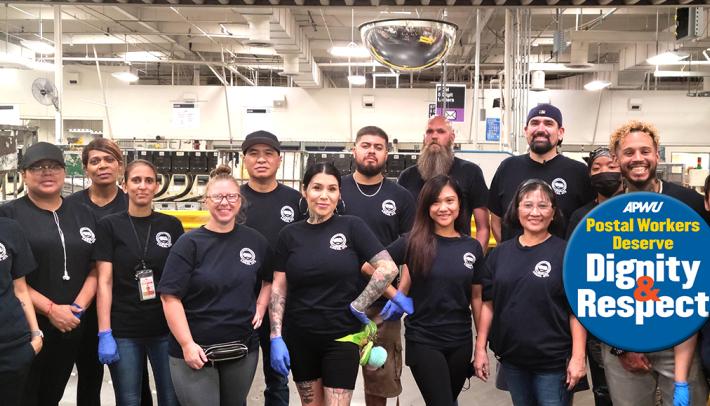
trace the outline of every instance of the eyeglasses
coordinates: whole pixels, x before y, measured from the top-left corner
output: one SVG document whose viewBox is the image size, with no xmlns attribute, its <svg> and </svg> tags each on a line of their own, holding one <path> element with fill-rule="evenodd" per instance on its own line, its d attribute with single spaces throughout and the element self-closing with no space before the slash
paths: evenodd
<svg viewBox="0 0 710 406">
<path fill-rule="evenodd" d="M 240 199 L 240 195 L 235 193 L 231 193 L 233 194 L 215 194 L 207 195 L 208 198 L 214 203 L 219 204 L 225 199 L 230 203 L 235 203 Z"/>
<path fill-rule="evenodd" d="M 526 203 L 521 203 L 519 206 L 520 211 L 527 213 L 531 213 L 535 208 L 537 208 L 539 212 L 547 212 L 547 211 L 552 209 L 552 205 L 548 203 L 544 203 L 544 202 L 537 204 L 537 205 L 531 202 L 524 202 Z"/>
<path fill-rule="evenodd" d="M 51 173 L 55 174 L 64 169 L 64 166 L 60 164 L 56 163 L 54 164 L 49 164 L 33 166 L 26 168 L 33 174 L 40 174 L 44 172 L 45 170 Z"/>
</svg>

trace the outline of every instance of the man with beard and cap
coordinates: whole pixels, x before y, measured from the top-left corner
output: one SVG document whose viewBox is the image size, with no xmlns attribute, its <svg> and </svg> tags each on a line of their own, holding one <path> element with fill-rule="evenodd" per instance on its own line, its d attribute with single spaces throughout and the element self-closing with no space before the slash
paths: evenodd
<svg viewBox="0 0 710 406">
<path fill-rule="evenodd" d="M 701 363 L 696 348 L 697 334 L 685 341 L 669 349 L 648 353 L 639 353 L 623 351 L 604 344 L 602 354 L 606 377 L 614 406 L 654 406 L 656 402 L 656 388 L 660 389 L 663 404 L 682 406 L 690 405 L 697 406 L 705 405 L 708 398 L 708 389 L 701 370 Z M 669 182 L 662 181 L 656 177 L 656 170 L 659 158 L 659 139 L 658 132 L 654 126 L 648 123 L 633 120 L 618 128 L 611 136 L 610 149 L 618 161 L 625 184 L 625 193 L 641 191 L 664 194 L 678 199 L 693 209 L 708 222 L 708 214 L 704 210 L 703 196 L 694 191 Z"/>
<path fill-rule="evenodd" d="M 585 160 L 589 166 L 590 179 L 593 190 L 597 193 L 596 198 L 573 212 L 570 218 L 567 229 L 567 240 L 581 221 L 594 207 L 617 194 L 622 190 L 622 182 L 620 169 L 618 164 L 607 147 L 599 147 L 590 153 Z M 604 372 L 601 351 L 601 343 L 595 336 L 587 334 L 587 352 L 595 402 L 595 406 L 611 406 L 612 404 Z"/>
<path fill-rule="evenodd" d="M 299 209 L 299 201 L 302 195 L 297 191 L 278 182 L 275 177 L 282 160 L 280 153 L 281 145 L 277 137 L 272 133 L 260 130 L 247 135 L 242 145 L 244 164 L 250 179 L 240 187 L 240 193 L 244 198 L 242 205 L 246 218 L 245 224 L 255 229 L 265 237 L 273 249 L 275 249 L 280 230 L 287 225 L 304 219 Z M 266 387 L 264 391 L 264 405 L 271 406 L 289 405 L 288 377 L 277 373 L 270 365 L 270 321 L 267 311 L 258 332 L 263 358 L 262 363 Z M 257 280 L 254 291 L 258 294 L 261 287 L 261 280 Z"/>
<path fill-rule="evenodd" d="M 401 235 L 411 229 L 415 213 L 414 200 L 408 191 L 396 183 L 385 178 L 382 172 L 386 164 L 388 153 L 388 136 L 380 127 L 366 126 L 358 131 L 352 152 L 356 168 L 354 174 L 342 177 L 341 190 L 341 198 L 344 203 L 344 214 L 356 216 L 362 218 L 384 246 L 389 245 Z M 394 296 L 391 301 L 387 310 L 383 310 L 387 304 L 387 299 L 382 297 L 372 304 L 366 313 L 369 318 L 377 323 L 378 333 L 375 344 L 385 348 L 388 354 L 386 363 L 380 368 L 373 370 L 363 367 L 365 398 L 367 406 L 386 405 L 387 399 L 399 396 L 402 390 L 400 379 L 402 366 L 401 324 L 400 319 L 405 310 L 397 304 L 408 300 L 405 295 L 391 287 L 390 296 Z M 372 274 L 371 266 L 367 263 L 362 267 L 365 274 Z"/>
<path fill-rule="evenodd" d="M 458 183 L 463 192 L 463 208 L 467 219 L 474 218 L 476 229 L 475 239 L 480 243 L 484 253 L 487 249 L 490 232 L 489 227 L 489 214 L 486 205 L 488 198 L 488 191 L 482 171 L 479 166 L 469 161 L 463 160 L 454 156 L 453 146 L 455 134 L 450 122 L 441 116 L 435 116 L 428 121 L 422 149 L 416 165 L 409 167 L 402 172 L 398 180 L 399 184 L 408 190 L 416 200 L 425 182 L 437 175 L 449 175 Z"/>
<path fill-rule="evenodd" d="M 525 129 L 526 138 L 530 148 L 528 154 L 509 157 L 500 164 L 491 183 L 487 208 L 491 211 L 491 229 L 496 240 L 502 242 L 515 236 L 521 231 L 510 229 L 502 225 L 501 218 L 507 209 L 519 185 L 528 179 L 539 178 L 551 185 L 556 195 L 556 199 L 565 221 L 570 218 L 571 212 L 594 199 L 586 165 L 559 154 L 557 148 L 562 142 L 565 131 L 560 110 L 551 104 L 539 104 L 531 109 L 528 114 Z M 564 239 L 566 227 L 551 232 Z"/>
</svg>

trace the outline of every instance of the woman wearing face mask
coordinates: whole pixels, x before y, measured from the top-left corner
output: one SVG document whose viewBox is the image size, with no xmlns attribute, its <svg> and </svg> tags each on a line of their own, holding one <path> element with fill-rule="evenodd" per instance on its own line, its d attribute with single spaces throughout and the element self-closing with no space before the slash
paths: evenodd
<svg viewBox="0 0 710 406">
<path fill-rule="evenodd" d="M 555 201 L 555 194 L 548 184 L 538 179 L 531 179 L 520 185 L 505 215 L 505 220 L 509 225 L 523 228 L 522 235 L 502 243 L 488 257 L 486 263 L 489 273 L 484 278 L 484 301 L 475 348 L 475 373 L 484 381 L 490 376 L 486 347 L 490 338 L 492 350 L 499 356 L 514 406 L 567 406 L 570 402 L 570 392 L 586 372 L 585 359 L 586 332 L 569 307 L 562 284 L 562 267 L 566 242 L 550 233 L 551 225 L 561 217 Z"/>
<path fill-rule="evenodd" d="M 43 349 L 33 361 L 27 380 L 23 401 L 25 405 L 57 404 L 62 397 L 76 359 L 82 341 L 83 325 L 81 321 L 82 311 L 92 303 L 96 290 L 96 271 L 92 260 L 95 240 L 95 217 L 83 205 L 64 201 L 61 196 L 65 175 L 63 152 L 54 145 L 44 142 L 40 142 L 31 146 L 25 151 L 20 165 L 28 194 L 0 207 L 0 216 L 13 218 L 19 223 L 28 241 L 37 264 L 37 269 L 26 277 L 30 295 L 44 339 Z"/>
<path fill-rule="evenodd" d="M 129 201 L 127 211 L 104 217 L 99 223 L 96 253 L 98 276 L 98 288 L 97 299 L 99 331 L 98 358 L 102 364 L 108 364 L 114 384 L 116 403 L 122 406 L 136 406 L 140 404 L 142 375 L 135 373 L 141 370 L 147 355 L 155 377 L 159 405 L 177 405 L 168 365 L 168 329 L 161 304 L 155 292 L 155 285 L 160 281 L 166 259 L 172 245 L 183 233 L 183 228 L 178 218 L 151 211 L 152 200 L 157 188 L 157 172 L 152 163 L 142 160 L 135 160 L 127 165 L 123 185 Z"/>
<path fill-rule="evenodd" d="M 218 166 L 212 173 L 205 192 L 204 203 L 209 211 L 210 217 L 206 225 L 185 234 L 176 242 L 169 255 L 158 288 L 171 335 L 169 347 L 170 371 L 178 398 L 182 406 L 201 406 L 242 405 L 247 397 L 256 369 L 258 358 L 258 330 L 267 307 L 271 286 L 271 254 L 267 240 L 255 230 L 235 221 L 243 203 L 238 184 L 228 166 Z M 257 299 L 254 288 L 258 277 L 263 283 Z"/>
<path fill-rule="evenodd" d="M 483 252 L 480 244 L 466 233 L 467 221 L 460 205 L 462 193 L 457 183 L 448 176 L 438 175 L 427 181 L 421 191 L 414 224 L 411 232 L 392 243 L 388 250 L 397 264 L 405 264 L 399 288 L 413 299 L 416 311 L 405 319 L 406 359 L 426 404 L 430 406 L 451 406 L 460 393 L 471 366 L 472 346 L 472 301 L 474 284 L 480 284 L 484 271 Z"/>
<path fill-rule="evenodd" d="M 359 347 L 351 342 L 341 342 L 336 339 L 358 332 L 369 322 L 364 312 L 382 293 L 397 274 L 397 269 L 390 256 L 364 222 L 359 217 L 338 215 L 334 213 L 340 197 L 340 173 L 331 163 L 319 163 L 307 168 L 302 185 L 302 195 L 308 206 L 309 219 L 288 225 L 280 232 L 277 246 L 274 279 L 270 306 L 271 328 L 271 365 L 279 374 L 288 375 L 289 367 L 293 368 L 293 377 L 303 404 L 316 405 L 349 405 L 359 369 Z M 360 271 L 364 262 L 369 262 L 375 270 L 367 286 L 361 292 Z"/>
</svg>

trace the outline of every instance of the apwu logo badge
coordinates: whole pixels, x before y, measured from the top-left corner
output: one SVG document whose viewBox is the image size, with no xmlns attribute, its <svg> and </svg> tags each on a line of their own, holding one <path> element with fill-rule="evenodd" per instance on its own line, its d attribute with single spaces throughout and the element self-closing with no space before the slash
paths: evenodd
<svg viewBox="0 0 710 406">
<path fill-rule="evenodd" d="M 396 203 L 392 200 L 387 200 L 383 201 L 382 206 L 382 213 L 386 215 L 387 216 L 392 216 L 396 215 L 396 209 L 397 211 Z"/>
<path fill-rule="evenodd" d="M 550 262 L 546 261 L 539 261 L 535 266 L 533 272 L 534 275 L 540 278 L 546 278 L 550 276 L 551 269 L 551 265 Z"/>
<path fill-rule="evenodd" d="M 95 242 L 95 235 L 93 231 L 90 228 L 86 227 L 81 227 L 79 231 L 82 240 L 87 243 L 92 244 Z"/>
<path fill-rule="evenodd" d="M 5 247 L 1 242 L 0 244 L 0 261 L 3 261 L 7 259 L 8 257 L 7 252 Z"/>
<path fill-rule="evenodd" d="M 248 265 L 254 265 L 256 262 L 256 257 L 254 251 L 249 248 L 243 248 L 240 252 L 240 260 L 243 264 Z"/>
<path fill-rule="evenodd" d="M 347 248 L 347 241 L 345 235 L 341 233 L 336 233 L 338 234 L 333 235 L 330 240 L 330 248 L 338 251 L 343 250 Z"/>
<path fill-rule="evenodd" d="M 663 206 L 663 202 L 655 201 L 651 202 L 630 201 L 626 205 L 622 212 L 625 213 L 659 213 Z"/>
<path fill-rule="evenodd" d="M 290 223 L 294 221 L 295 217 L 295 213 L 293 208 L 289 206 L 283 206 L 280 210 L 280 217 L 283 222 Z"/>
<path fill-rule="evenodd" d="M 469 252 L 466 252 L 463 256 L 464 266 L 465 266 L 469 269 L 473 269 L 474 264 L 476 260 L 476 256 Z"/>
<path fill-rule="evenodd" d="M 566 194 L 567 190 L 567 184 L 565 180 L 561 178 L 556 178 L 551 182 L 551 186 L 556 195 L 561 195 Z"/>
<path fill-rule="evenodd" d="M 156 235 L 156 242 L 158 246 L 164 248 L 168 248 L 172 246 L 171 237 L 170 233 L 164 232 L 158 232 Z"/>
</svg>

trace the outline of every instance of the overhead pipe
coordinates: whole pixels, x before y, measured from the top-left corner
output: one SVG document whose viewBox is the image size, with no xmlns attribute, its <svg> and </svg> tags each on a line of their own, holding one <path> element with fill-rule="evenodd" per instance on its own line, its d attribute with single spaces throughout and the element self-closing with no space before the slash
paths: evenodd
<svg viewBox="0 0 710 406">
<path fill-rule="evenodd" d="M 62 30 L 61 5 L 56 5 L 53 7 L 54 19 L 54 25 L 53 29 L 54 33 L 54 76 L 55 86 L 58 92 L 57 99 L 57 104 L 55 114 L 55 140 L 57 144 L 61 144 L 63 136 L 63 116 L 62 112 L 63 106 L 63 63 Z"/>
<path fill-rule="evenodd" d="M 513 38 L 512 34 L 513 26 L 512 10 L 506 8 L 505 13 L 504 52 L 504 91 L 503 100 L 504 134 L 501 134 L 501 144 L 508 148 L 511 148 L 510 137 L 512 133 L 512 113 L 511 109 L 512 105 L 512 85 L 513 67 L 511 62 L 512 56 L 512 44 Z"/>
<path fill-rule="evenodd" d="M 476 9 L 476 14 L 475 50 L 474 67 L 474 76 L 473 105 L 473 109 L 470 116 L 469 143 L 473 143 L 474 149 L 478 149 L 478 139 L 479 123 L 480 119 L 479 114 L 480 105 L 479 107 L 480 75 L 480 48 L 481 32 L 480 9 Z"/>
</svg>

